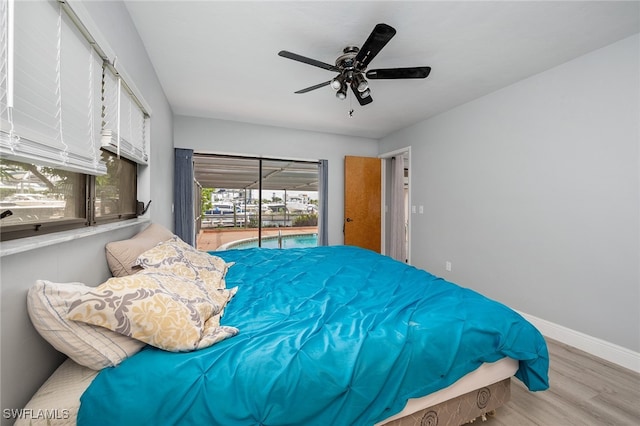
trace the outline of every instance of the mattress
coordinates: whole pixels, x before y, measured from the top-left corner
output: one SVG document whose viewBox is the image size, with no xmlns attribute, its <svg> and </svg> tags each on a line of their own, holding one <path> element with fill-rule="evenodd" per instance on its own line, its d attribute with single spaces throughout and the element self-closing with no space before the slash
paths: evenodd
<svg viewBox="0 0 640 426">
<path fill-rule="evenodd" d="M 75 425 L 82 394 L 99 372 L 80 365 L 67 358 L 40 388 L 26 405 L 15 423 L 16 426 L 40 425 L 63 426 Z M 450 400 L 457 401 L 456 398 L 472 393 L 478 389 L 488 388 L 507 379 L 513 375 L 518 367 L 518 362 L 510 358 L 504 358 L 494 363 L 484 363 L 477 369 L 446 388 L 421 398 L 410 399 L 405 407 L 401 412 L 382 421 L 377 425 L 406 425 L 413 424 L 411 419 L 418 419 L 418 425 L 424 416 L 432 416 L 436 413 L 443 411 L 443 404 Z M 396 423 L 403 418 L 406 423 Z M 494 390 L 493 395 L 499 394 Z M 483 408 L 493 409 L 488 406 Z M 456 406 L 460 403 L 455 402 Z"/>
<path fill-rule="evenodd" d="M 62 426 L 75 425 L 82 394 L 99 372 L 77 364 L 71 358 L 63 362 L 37 391 L 21 412 L 17 412 L 15 426 L 42 425 Z"/>
</svg>

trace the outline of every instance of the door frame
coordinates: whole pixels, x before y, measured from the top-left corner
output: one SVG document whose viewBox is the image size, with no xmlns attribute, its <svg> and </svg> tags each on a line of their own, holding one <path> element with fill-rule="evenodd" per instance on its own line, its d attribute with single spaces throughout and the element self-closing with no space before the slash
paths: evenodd
<svg viewBox="0 0 640 426">
<path fill-rule="evenodd" d="M 411 146 L 388 152 L 378 155 L 378 158 L 386 160 L 400 154 L 406 154 L 408 166 L 408 195 L 407 230 L 407 263 L 411 265 L 411 224 L 412 222 L 411 217 L 413 212 L 412 197 L 412 179 Z M 383 254 L 388 254 L 386 245 L 387 227 L 386 225 L 389 214 L 388 203 L 388 198 L 387 189 L 389 185 L 391 177 L 391 173 L 387 168 L 387 161 L 382 161 L 382 191 L 381 198 L 383 202 L 382 210 L 381 231 L 381 246 Z"/>
</svg>

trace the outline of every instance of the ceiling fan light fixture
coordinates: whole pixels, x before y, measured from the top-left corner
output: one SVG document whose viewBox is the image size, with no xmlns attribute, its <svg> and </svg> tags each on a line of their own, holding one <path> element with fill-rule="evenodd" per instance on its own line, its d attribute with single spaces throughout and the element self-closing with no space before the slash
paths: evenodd
<svg viewBox="0 0 640 426">
<path fill-rule="evenodd" d="M 365 90 L 360 92 L 361 96 L 361 98 L 365 98 L 369 96 L 370 96 L 370 89 L 367 87 Z"/>
<path fill-rule="evenodd" d="M 341 75 L 339 75 L 332 80 L 331 81 L 331 87 L 335 90 L 341 90 L 339 89 L 343 86 L 343 82 L 344 80 Z"/>
<path fill-rule="evenodd" d="M 367 81 L 362 74 L 363 73 L 359 73 L 355 75 L 354 79 L 354 83 L 356 88 L 359 92 L 363 92 L 367 90 L 368 86 L 368 82 Z"/>
<path fill-rule="evenodd" d="M 342 85 L 340 89 L 336 92 L 336 96 L 337 98 L 342 100 L 346 99 L 347 91 L 346 85 Z"/>
</svg>

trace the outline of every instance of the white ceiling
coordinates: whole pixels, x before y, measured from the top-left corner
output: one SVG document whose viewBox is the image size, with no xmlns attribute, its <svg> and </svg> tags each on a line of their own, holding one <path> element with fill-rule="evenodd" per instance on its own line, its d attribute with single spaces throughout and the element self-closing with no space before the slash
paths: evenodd
<svg viewBox="0 0 640 426">
<path fill-rule="evenodd" d="M 636 33 L 640 31 L 640 1 L 495 1 L 319 1 L 154 1 L 124 0 L 145 45 L 174 113 L 180 115 L 214 118 L 373 138 L 381 138 L 393 132 Z M 375 25 L 382 22 L 392 25 L 398 33 L 370 64 L 368 69 L 397 67 L 432 66 L 431 76 L 423 80 L 370 80 L 373 103 L 362 108 L 350 93 L 345 101 L 338 100 L 329 85 L 302 95 L 293 92 L 331 79 L 336 73 L 277 56 L 281 49 L 332 64 L 346 45 L 361 46 Z"/>
</svg>

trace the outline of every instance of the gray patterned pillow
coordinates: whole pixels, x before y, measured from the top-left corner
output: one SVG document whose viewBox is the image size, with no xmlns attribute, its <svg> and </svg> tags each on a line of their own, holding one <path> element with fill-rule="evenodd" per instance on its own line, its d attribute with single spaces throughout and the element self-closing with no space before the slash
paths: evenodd
<svg viewBox="0 0 640 426">
<path fill-rule="evenodd" d="M 204 282 L 210 289 L 222 289 L 226 288 L 224 277 L 230 265 L 220 258 L 198 250 L 183 241 L 179 237 L 175 236 L 169 240 L 161 243 L 141 254 L 135 261 L 135 265 L 141 266 L 145 269 L 155 269 L 167 271 L 194 280 L 198 280 Z"/>
<path fill-rule="evenodd" d="M 235 290 L 210 290 L 200 281 L 194 281 L 167 271 L 156 270 L 150 271 L 146 270 L 136 274 L 111 279 L 74 300 L 69 306 L 67 318 L 71 320 L 102 327 L 168 351 L 188 351 L 205 348 L 238 333 L 237 328 L 220 325 L 220 318 L 225 306 L 235 293 Z"/>
</svg>

